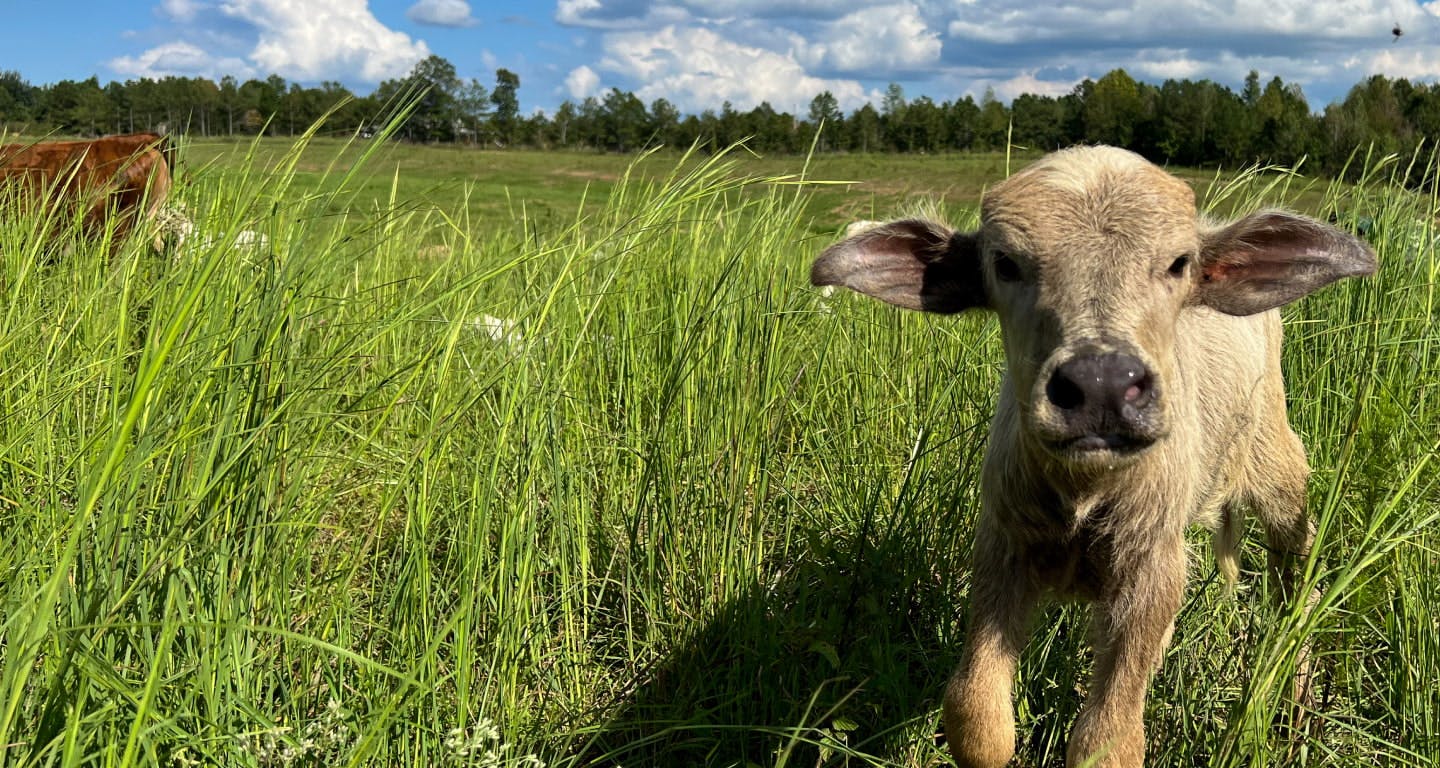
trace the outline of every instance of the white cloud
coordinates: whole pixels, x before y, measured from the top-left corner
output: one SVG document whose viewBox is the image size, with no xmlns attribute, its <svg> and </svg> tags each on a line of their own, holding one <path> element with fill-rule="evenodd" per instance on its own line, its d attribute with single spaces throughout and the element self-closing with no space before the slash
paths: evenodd
<svg viewBox="0 0 1440 768">
<path fill-rule="evenodd" d="M 1190 56 L 1187 50 L 1166 50 L 1151 51 L 1153 58 L 1145 58 L 1136 63 L 1132 68 L 1131 74 L 1154 79 L 1198 79 L 1206 76 L 1211 63 Z"/>
<path fill-rule="evenodd" d="M 1352 79 L 1356 82 L 1371 75 L 1382 73 L 1391 77 L 1403 77 L 1409 79 L 1435 80 L 1440 77 L 1440 47 L 1432 46 L 1414 46 L 1397 50 L 1384 50 L 1378 53 L 1352 57 L 1343 62 L 1343 68 L 1352 75 Z"/>
<path fill-rule="evenodd" d="M 195 0 L 162 0 L 159 9 L 162 14 L 174 20 L 183 22 L 193 20 L 204 6 Z"/>
<path fill-rule="evenodd" d="M 472 15 L 469 3 L 464 0 L 419 0 L 406 11 L 406 17 L 418 23 L 446 27 L 469 27 L 479 23 Z"/>
<path fill-rule="evenodd" d="M 618 2 L 603 2 L 599 0 L 558 0 L 554 19 L 562 25 L 616 30 L 625 29 L 657 28 L 669 24 L 682 24 L 694 21 L 686 9 L 666 2 L 650 2 L 646 0 L 622 0 Z"/>
<path fill-rule="evenodd" d="M 226 15 L 253 25 L 259 31 L 259 39 L 249 56 L 258 69 L 302 81 L 329 79 L 358 80 L 373 83 L 406 75 L 417 62 L 431 53 L 424 41 L 414 41 L 406 34 L 387 28 L 377 20 L 367 7 L 366 0 L 226 0 L 219 6 Z"/>
<path fill-rule="evenodd" d="M 1295 43 L 1319 40 L 1355 40 L 1372 38 L 1387 43 L 1392 23 L 1418 20 L 1423 13 L 1415 3 L 1396 0 L 1183 0 L 1167 3 L 1134 3 L 1112 0 L 1054 5 L 1033 3 L 1028 0 L 1000 0 L 983 3 L 954 4 L 943 15 L 949 19 L 948 32 L 952 38 L 978 42 L 1016 44 L 1048 40 L 1143 43 L 1157 39 L 1186 41 L 1210 49 L 1287 39 Z"/>
<path fill-rule="evenodd" d="M 596 95 L 599 89 L 600 77 L 589 66 L 583 65 L 572 70 L 565 79 L 565 86 L 571 98 L 579 100 L 587 97 Z"/>
<path fill-rule="evenodd" d="M 1055 81 L 1038 79 L 1033 72 L 1026 72 L 1008 79 L 993 82 L 975 83 L 993 89 L 997 99 L 1008 103 L 1018 96 L 1025 94 L 1041 96 L 1060 97 L 1070 93 L 1078 81 Z M 979 88 L 982 94 L 985 88 Z"/>
<path fill-rule="evenodd" d="M 227 73 L 240 78 L 254 77 L 257 73 L 248 63 L 236 58 L 214 57 L 199 47 L 184 41 L 175 41 L 151 48 L 136 56 L 123 56 L 111 60 L 108 65 L 119 74 L 134 77 L 158 78 L 171 75 L 209 78 L 217 81 Z"/>
<path fill-rule="evenodd" d="M 781 111 L 803 110 L 818 93 L 828 90 L 835 95 L 843 109 L 853 109 L 874 98 L 855 80 L 823 79 L 809 75 L 794 57 L 731 41 L 709 29 L 668 27 L 652 32 L 617 32 L 605 36 L 607 55 L 600 66 L 643 83 L 636 93 L 645 102 L 664 96 L 683 110 L 692 111 L 716 108 L 727 100 L 738 109 L 750 109 L 765 100 Z"/>
<path fill-rule="evenodd" d="M 523 57 L 506 52 L 503 66 L 527 72 L 527 94 L 578 99 L 612 86 L 635 91 L 644 101 L 664 96 L 687 111 L 718 108 L 725 99 L 741 110 L 767 100 L 777 109 L 803 112 L 815 93 L 830 89 L 847 111 L 873 100 L 888 81 L 902 81 L 908 93 L 944 100 L 990 87 L 1005 101 L 1021 93 L 1064 94 L 1083 78 L 1097 78 L 1120 66 L 1144 81 L 1209 78 L 1238 90 L 1248 70 L 1301 85 L 1316 110 L 1370 73 L 1434 81 L 1440 73 L 1440 0 L 1174 0 L 1168 4 L 1127 0 L 1077 0 L 1047 5 L 1026 0 L 608 0 L 554 0 L 552 15 L 575 40 L 553 43 L 542 61 L 526 70 Z M 404 75 L 431 50 L 424 41 L 383 25 L 370 10 L 376 0 L 148 0 L 165 31 L 137 34 L 129 39 L 174 41 L 110 61 L 115 72 L 125 76 L 263 76 L 272 72 L 303 83 L 335 78 L 362 92 L 369 84 Z M 398 6 L 416 23 L 452 26 L 475 24 L 473 0 L 407 0 Z M 490 72 L 502 65 L 501 56 L 473 46 L 441 52 L 458 64 Z M 1390 27 L 1401 23 L 1405 36 L 1392 44 Z"/>
<path fill-rule="evenodd" d="M 825 26 L 819 34 L 820 42 L 800 46 L 800 56 L 809 66 L 873 76 L 903 70 L 918 70 L 938 64 L 942 46 L 939 33 L 930 30 L 915 3 L 870 6 L 848 14 Z"/>
</svg>

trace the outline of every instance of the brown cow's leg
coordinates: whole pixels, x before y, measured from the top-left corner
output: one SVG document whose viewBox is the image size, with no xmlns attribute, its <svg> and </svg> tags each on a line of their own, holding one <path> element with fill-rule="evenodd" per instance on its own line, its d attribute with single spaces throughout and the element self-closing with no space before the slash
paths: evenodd
<svg viewBox="0 0 1440 768">
<path fill-rule="evenodd" d="M 1038 592 L 1011 543 L 983 520 L 976 541 L 972 567 L 968 631 L 963 661 L 948 684 L 944 705 L 944 728 L 950 752 L 960 768 L 1002 768 L 1015 752 L 1015 724 L 1012 698 L 1016 668 Z"/>
<path fill-rule="evenodd" d="M 1106 591 L 1093 607 L 1092 640 L 1095 645 L 1095 662 L 1091 690 L 1074 725 L 1067 751 L 1067 761 L 1070 766 L 1091 765 L 1100 768 L 1137 768 L 1143 765 L 1145 752 L 1143 714 L 1148 685 L 1170 639 L 1183 594 L 1185 559 L 1182 534 L 1177 530 L 1153 541 L 1149 550 L 1115 558 L 1110 564 Z"/>
</svg>

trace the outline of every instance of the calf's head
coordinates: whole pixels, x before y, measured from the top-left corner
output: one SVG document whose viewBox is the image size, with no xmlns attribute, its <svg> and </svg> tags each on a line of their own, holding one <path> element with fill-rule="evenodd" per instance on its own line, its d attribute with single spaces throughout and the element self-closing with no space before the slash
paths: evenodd
<svg viewBox="0 0 1440 768">
<path fill-rule="evenodd" d="M 1258 212 L 1225 226 L 1209 226 L 1197 216 L 1193 193 L 1186 184 L 1131 152 L 1107 147 L 1079 147 L 1051 154 L 991 189 L 983 199 L 979 229 L 962 233 L 923 219 L 895 221 L 864 231 L 826 249 L 812 267 L 813 284 L 839 285 L 905 308 L 944 313 L 987 307 L 999 315 L 1013 394 L 1026 435 L 1057 459 L 1071 465 L 1111 465 L 1142 452 L 1168 434 L 1167 383 L 1177 380 L 1176 325 L 1182 311 L 1211 311 L 1246 316 L 1279 307 L 1342 277 L 1373 273 L 1376 260 L 1366 244 L 1348 234 L 1300 215 L 1276 211 Z"/>
</svg>

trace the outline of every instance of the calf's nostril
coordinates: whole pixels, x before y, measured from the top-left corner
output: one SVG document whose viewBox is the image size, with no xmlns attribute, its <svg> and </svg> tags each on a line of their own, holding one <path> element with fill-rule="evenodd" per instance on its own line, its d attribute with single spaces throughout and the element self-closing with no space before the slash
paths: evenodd
<svg viewBox="0 0 1440 768">
<path fill-rule="evenodd" d="M 1142 364 L 1125 372 L 1124 380 L 1129 383 L 1125 388 L 1122 396 L 1124 404 L 1137 409 L 1146 407 L 1153 400 L 1153 380 L 1151 375 Z"/>
<path fill-rule="evenodd" d="M 1072 410 L 1084 404 L 1085 400 L 1084 390 L 1074 381 L 1067 376 L 1062 371 L 1058 370 L 1050 377 L 1046 387 L 1046 394 L 1051 403 L 1062 410 Z"/>
</svg>

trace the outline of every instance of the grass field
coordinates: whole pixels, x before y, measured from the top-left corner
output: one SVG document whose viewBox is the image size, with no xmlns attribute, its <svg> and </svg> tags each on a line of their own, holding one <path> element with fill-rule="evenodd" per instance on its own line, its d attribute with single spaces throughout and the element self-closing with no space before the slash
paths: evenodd
<svg viewBox="0 0 1440 768">
<path fill-rule="evenodd" d="M 490 151 L 458 146 L 371 145 L 317 137 L 303 148 L 294 167 L 298 184 L 308 187 L 322 186 L 327 169 L 346 166 L 366 152 L 373 152 L 366 175 L 347 180 L 346 195 L 335 204 L 365 208 L 367 203 L 388 203 L 394 186 L 395 200 L 414 206 L 434 206 L 452 215 L 468 213 L 472 221 L 498 227 L 500 220 L 524 219 L 545 226 L 565 226 L 575 221 L 578 210 L 593 215 L 605 208 L 614 189 L 626 178 L 663 182 L 682 161 L 683 153 L 663 150 L 640 158 L 626 155 L 571 152 Z M 1000 153 L 961 153 L 935 156 L 882 154 L 861 155 L 821 154 L 810 158 L 786 156 L 765 157 L 738 150 L 730 157 L 737 173 L 753 179 L 805 178 L 839 183 L 811 186 L 801 207 L 804 231 L 828 235 L 856 219 L 877 219 L 918 204 L 936 202 L 956 211 L 973 207 L 986 186 L 1041 154 L 1017 149 L 1010 157 Z M 293 149 L 289 140 L 263 139 L 253 145 L 195 139 L 185 145 L 186 168 L 204 176 L 208 167 L 231 168 L 251 161 L 263 167 L 277 163 Z M 1284 179 L 1273 198 L 1298 210 L 1317 213 L 1327 204 L 1327 185 L 1314 179 L 1296 176 Z M 1181 168 L 1174 171 L 1201 190 L 1233 180 L 1237 174 Z"/>
<path fill-rule="evenodd" d="M 978 467 L 1001 365 L 996 322 L 981 314 L 941 320 L 807 288 L 808 262 L 850 218 L 881 218 L 933 194 L 958 223 L 972 223 L 977 192 L 1005 174 L 1005 156 L 780 158 L 515 154 L 314 140 L 311 144 L 189 145 L 182 199 L 203 237 L 170 254 L 36 237 L 37 218 L 5 216 L 0 237 L 0 764 L 30 766 L 750 766 L 943 766 L 937 728 L 940 687 L 958 656 Z M 1389 185 L 1394 159 L 1370 158 L 1368 180 L 1342 188 L 1279 173 L 1190 174 L 1207 206 L 1225 212 L 1271 201 L 1366 219 L 1383 268 L 1374 279 L 1341 283 L 1286 310 L 1291 419 L 1310 451 L 1319 539 L 1307 571 L 1325 595 L 1308 621 L 1268 608 L 1256 573 L 1265 552 L 1249 541 L 1239 592 L 1223 594 L 1199 531 L 1188 599 L 1147 709 L 1151 765 L 1440 766 L 1440 474 L 1440 339 L 1434 199 Z M 1022 661 L 1019 707 L 1024 765 L 1059 766 L 1088 668 L 1082 608 L 1046 612 Z M 1281 680 L 1301 638 L 1313 640 L 1323 669 L 1313 735 L 1271 728 L 1287 687 Z M 233 243 L 241 229 L 266 235 L 262 249 Z"/>
</svg>

